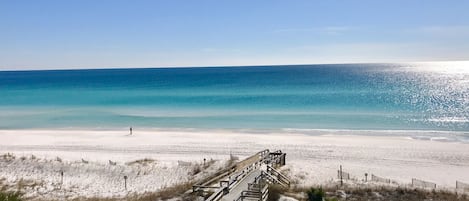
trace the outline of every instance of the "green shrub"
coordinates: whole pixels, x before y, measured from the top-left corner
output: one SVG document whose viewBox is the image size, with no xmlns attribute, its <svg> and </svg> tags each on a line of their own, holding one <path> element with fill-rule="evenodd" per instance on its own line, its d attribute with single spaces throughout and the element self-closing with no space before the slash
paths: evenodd
<svg viewBox="0 0 469 201">
<path fill-rule="evenodd" d="M 278 201 L 280 197 L 280 194 L 284 193 L 285 191 L 286 190 L 281 187 L 282 186 L 276 185 L 269 185 L 268 197 L 268 201 Z"/>
<path fill-rule="evenodd" d="M 318 188 L 318 189 L 312 187 L 312 188 L 307 191 L 308 201 L 323 201 L 324 196 L 325 198 L 325 193 L 323 189 L 322 188 Z"/>
<path fill-rule="evenodd" d="M 22 195 L 18 192 L 0 192 L 0 201 L 22 201 L 21 196 Z"/>
</svg>

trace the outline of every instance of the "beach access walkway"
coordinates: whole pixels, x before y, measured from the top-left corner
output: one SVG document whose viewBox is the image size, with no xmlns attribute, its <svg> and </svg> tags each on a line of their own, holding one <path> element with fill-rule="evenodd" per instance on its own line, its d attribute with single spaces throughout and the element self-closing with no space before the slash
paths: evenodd
<svg viewBox="0 0 469 201">
<path fill-rule="evenodd" d="M 212 176 L 194 185 L 193 186 L 193 193 L 197 193 L 203 195 L 207 193 L 212 193 L 206 200 L 211 201 L 231 201 L 254 200 L 266 200 L 268 195 L 268 184 L 278 184 L 287 187 L 290 185 L 289 179 L 274 168 L 285 165 L 285 161 L 286 153 L 284 153 L 279 150 L 272 152 L 266 149 L 255 154 L 212 175 Z"/>
<path fill-rule="evenodd" d="M 259 177 L 261 174 L 261 170 L 257 169 L 252 171 L 245 176 L 245 178 L 230 190 L 228 194 L 224 195 L 221 199 L 221 201 L 232 201 L 238 199 L 242 192 L 248 189 L 248 185 L 249 183 L 253 183 L 257 177 Z"/>
</svg>

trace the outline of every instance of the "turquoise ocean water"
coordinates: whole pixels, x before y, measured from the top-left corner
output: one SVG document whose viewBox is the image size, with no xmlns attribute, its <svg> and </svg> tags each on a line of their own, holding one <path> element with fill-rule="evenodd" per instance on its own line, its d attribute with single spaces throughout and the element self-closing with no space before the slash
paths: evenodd
<svg viewBox="0 0 469 201">
<path fill-rule="evenodd" d="M 285 66 L 257 66 L 235 67 L 126 69 L 88 70 L 8 71 L 0 71 L 0 129 L 28 129 L 73 128 L 110 129 L 129 127 L 150 128 L 237 129 L 270 130 L 302 129 L 403 130 L 459 131 L 465 133 L 469 132 L 469 62 L 451 63 L 373 64 L 307 65 Z"/>
</svg>

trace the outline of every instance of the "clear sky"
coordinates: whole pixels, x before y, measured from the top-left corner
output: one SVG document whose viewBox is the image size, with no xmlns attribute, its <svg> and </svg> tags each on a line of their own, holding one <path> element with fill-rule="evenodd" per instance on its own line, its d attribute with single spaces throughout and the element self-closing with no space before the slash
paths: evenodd
<svg viewBox="0 0 469 201">
<path fill-rule="evenodd" d="M 437 0 L 390 0 L 386 1 L 334 0 L 317 1 L 313 0 L 184 0 L 126 0 L 0 0 L 0 69 L 46 69 L 79 68 L 140 67 L 288 64 L 367 62 L 385 62 L 469 60 L 469 0 Z"/>
</svg>

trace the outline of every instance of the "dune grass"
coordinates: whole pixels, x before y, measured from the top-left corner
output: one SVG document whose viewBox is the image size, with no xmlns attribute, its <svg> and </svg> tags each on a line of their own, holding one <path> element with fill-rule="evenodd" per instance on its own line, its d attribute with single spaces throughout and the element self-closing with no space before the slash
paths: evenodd
<svg viewBox="0 0 469 201">
<path fill-rule="evenodd" d="M 19 192 L 12 192 L 0 191 L 0 201 L 23 201 L 22 194 Z"/>
<path fill-rule="evenodd" d="M 340 201 L 344 200 L 365 201 L 383 200 L 390 201 L 420 201 L 424 200 L 441 201 L 469 201 L 469 195 L 462 193 L 457 193 L 452 191 L 440 189 L 436 190 L 412 188 L 385 186 L 364 187 L 350 186 L 339 187 L 335 186 L 329 186 L 323 187 L 319 186 L 315 186 L 310 188 L 292 188 L 285 192 L 286 195 L 296 198 L 301 201 L 308 201 L 323 200 L 336 200 Z"/>
</svg>

